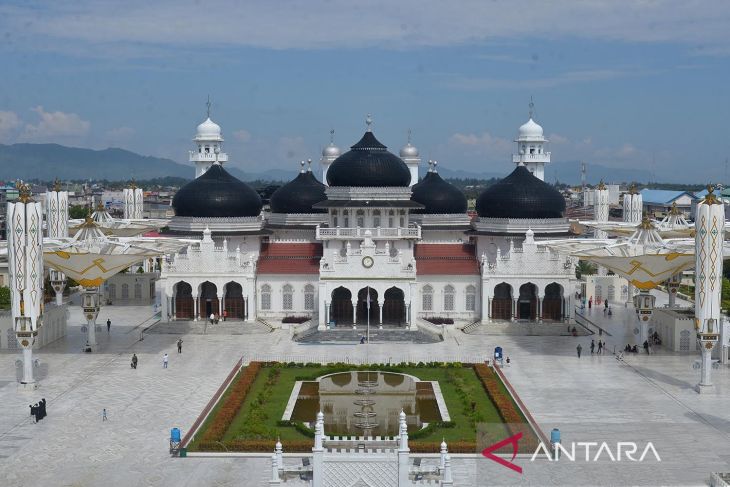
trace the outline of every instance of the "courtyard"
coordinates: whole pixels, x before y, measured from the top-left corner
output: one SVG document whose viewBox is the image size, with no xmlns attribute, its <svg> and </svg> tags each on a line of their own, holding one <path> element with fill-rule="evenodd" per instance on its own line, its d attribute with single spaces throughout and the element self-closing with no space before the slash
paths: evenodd
<svg viewBox="0 0 730 487">
<path fill-rule="evenodd" d="M 590 336 L 526 336 L 449 333 L 442 342 L 422 344 L 371 343 L 370 348 L 355 342 L 318 344 L 293 342 L 288 331 L 263 332 L 258 326 L 238 334 L 202 334 L 146 333 L 140 342 L 142 331 L 154 322 L 152 307 L 103 307 L 98 322 L 112 321 L 111 334 L 102 329 L 98 353 L 82 354 L 81 309 L 72 306 L 68 336 L 38 352 L 40 388 L 34 393 L 19 392 L 15 386 L 17 353 L 0 354 L 0 402 L 4 405 L 0 423 L 0 484 L 10 486 L 72 485 L 77 486 L 266 485 L 270 471 L 270 455 L 171 458 L 168 452 L 169 428 L 180 427 L 184 435 L 240 357 L 288 361 L 326 359 L 332 361 L 373 362 L 453 360 L 491 357 L 495 346 L 502 346 L 512 363 L 502 370 L 544 432 L 560 427 L 564 441 L 653 442 L 662 462 L 616 464 L 603 457 L 599 461 L 551 462 L 520 457 L 515 460 L 524 469 L 521 475 L 476 455 L 454 455 L 455 485 L 705 485 L 711 472 L 730 470 L 730 412 L 726 407 L 730 376 L 726 366 L 712 372 L 717 393 L 699 396 L 693 390 L 700 373 L 691 367 L 696 356 L 657 351 L 654 355 L 630 355 L 620 362 L 611 354 L 590 355 Z M 606 317 L 596 309 L 585 317 L 606 332 L 602 336 L 609 350 L 622 349 L 631 335 L 633 309 L 616 307 L 612 317 Z M 34 425 L 28 415 L 28 404 L 47 398 L 48 417 Z M 140 358 L 136 371 L 128 365 L 133 352 Z M 162 368 L 162 354 L 170 354 L 169 369 Z M 183 338 L 183 354 L 177 354 L 175 342 Z M 583 357 L 577 358 L 576 344 L 583 344 Z M 109 420 L 102 423 L 101 413 L 106 408 Z M 286 462 L 301 461 L 287 455 Z"/>
</svg>

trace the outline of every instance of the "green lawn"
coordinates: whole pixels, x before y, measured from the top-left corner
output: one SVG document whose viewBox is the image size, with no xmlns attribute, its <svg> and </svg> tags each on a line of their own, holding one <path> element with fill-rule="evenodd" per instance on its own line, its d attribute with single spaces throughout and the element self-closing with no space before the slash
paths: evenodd
<svg viewBox="0 0 730 487">
<path fill-rule="evenodd" d="M 291 426 L 278 426 L 276 422 L 281 419 L 297 377 L 312 379 L 330 372 L 331 368 L 323 367 L 267 367 L 262 369 L 247 396 L 241 409 L 224 437 L 224 441 L 238 439 L 270 439 L 278 436 L 284 440 L 305 440 L 309 438 Z M 489 398 L 472 368 L 410 367 L 397 367 L 397 371 L 415 376 L 424 381 L 438 381 L 454 427 L 434 428 L 428 436 L 419 437 L 417 441 L 429 442 L 440 441 L 444 437 L 447 442 L 460 440 L 473 441 L 475 437 L 475 423 L 481 422 L 496 423 L 502 422 L 497 410 Z M 279 376 L 272 380 L 273 372 L 278 371 Z M 267 388 L 267 381 L 274 382 Z M 475 407 L 472 413 L 472 401 Z"/>
</svg>

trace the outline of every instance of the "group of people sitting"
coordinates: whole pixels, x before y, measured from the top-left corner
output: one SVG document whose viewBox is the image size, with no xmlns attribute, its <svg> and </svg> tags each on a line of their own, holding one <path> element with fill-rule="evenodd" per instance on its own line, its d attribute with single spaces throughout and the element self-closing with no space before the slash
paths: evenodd
<svg viewBox="0 0 730 487">
<path fill-rule="evenodd" d="M 629 353 L 638 353 L 638 350 L 637 345 L 633 345 L 633 347 L 629 344 L 628 343 L 624 349 L 624 352 Z"/>
<path fill-rule="evenodd" d="M 42 398 L 39 402 L 34 405 L 29 405 L 30 409 L 30 414 L 33 416 L 35 424 L 46 416 L 46 399 Z"/>
</svg>

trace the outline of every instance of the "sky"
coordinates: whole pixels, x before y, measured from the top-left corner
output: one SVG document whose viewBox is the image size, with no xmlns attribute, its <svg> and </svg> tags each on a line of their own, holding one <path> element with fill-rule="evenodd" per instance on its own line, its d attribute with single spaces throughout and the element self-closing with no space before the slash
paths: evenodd
<svg viewBox="0 0 730 487">
<path fill-rule="evenodd" d="M 546 129 L 553 161 L 579 161 L 619 168 L 640 168 L 653 172 L 659 181 L 703 183 L 725 179 L 729 154 L 730 2 L 689 0 L 473 1 L 390 0 L 357 2 L 332 0 L 227 2 L 175 0 L 77 1 L 69 2 L 0 0 L 0 59 L 5 68 L 0 77 L 0 143 L 49 142 L 96 149 L 117 147 L 186 163 L 196 125 L 205 119 L 207 96 L 212 100 L 211 117 L 222 126 L 230 164 L 249 172 L 298 167 L 300 159 L 318 159 L 332 128 L 336 144 L 344 149 L 357 142 L 365 128 L 366 114 L 372 113 L 374 134 L 395 153 L 406 143 L 408 130 L 423 159 L 437 159 L 441 167 L 478 173 L 509 173 L 517 128 L 527 120 L 529 99 L 534 99 L 534 119 Z"/>
</svg>

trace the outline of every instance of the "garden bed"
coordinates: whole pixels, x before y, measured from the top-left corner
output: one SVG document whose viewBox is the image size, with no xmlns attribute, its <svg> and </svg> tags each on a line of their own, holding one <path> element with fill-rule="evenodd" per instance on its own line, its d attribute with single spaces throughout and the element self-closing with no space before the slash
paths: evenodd
<svg viewBox="0 0 730 487">
<path fill-rule="evenodd" d="M 226 451 L 271 452 L 279 437 L 286 452 L 310 452 L 313 444 L 313 432 L 305 423 L 281 420 L 293 387 L 296 381 L 310 381 L 327 374 L 357 370 L 376 370 L 414 375 L 423 381 L 438 381 L 452 421 L 431 423 L 427 427 L 409 435 L 411 452 L 434 453 L 439 451 L 441 440 L 445 439 L 452 453 L 473 453 L 477 451 L 476 432 L 477 426 L 485 423 L 489 425 L 482 441 L 495 442 L 522 431 L 526 438 L 520 441 L 520 451 L 533 453 L 536 440 L 534 433 L 502 382 L 492 369 L 484 364 L 438 363 L 403 363 L 395 365 L 382 365 L 355 366 L 347 364 L 289 364 L 253 362 L 238 374 L 188 447 L 188 451 Z"/>
</svg>

